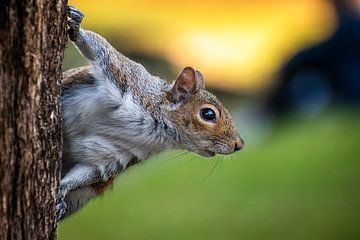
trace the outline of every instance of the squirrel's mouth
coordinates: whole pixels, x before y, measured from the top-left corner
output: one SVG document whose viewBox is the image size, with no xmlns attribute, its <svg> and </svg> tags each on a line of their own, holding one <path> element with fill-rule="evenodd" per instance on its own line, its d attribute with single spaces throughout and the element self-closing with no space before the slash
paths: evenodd
<svg viewBox="0 0 360 240">
<path fill-rule="evenodd" d="M 197 151 L 198 154 L 205 157 L 213 157 L 217 155 L 217 154 L 222 155 L 228 155 L 233 153 L 233 151 L 226 151 L 222 152 L 224 151 L 219 152 L 221 151 L 214 152 L 216 151 L 211 151 L 206 149 L 204 150 Z"/>
<path fill-rule="evenodd" d="M 213 157 L 217 154 L 215 152 L 207 150 L 205 150 L 198 153 L 199 154 L 205 157 Z"/>
</svg>

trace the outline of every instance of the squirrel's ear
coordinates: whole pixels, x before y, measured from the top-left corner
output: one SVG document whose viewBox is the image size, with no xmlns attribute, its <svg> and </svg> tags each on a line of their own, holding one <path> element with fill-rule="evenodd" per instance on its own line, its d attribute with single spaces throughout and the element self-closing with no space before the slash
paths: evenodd
<svg viewBox="0 0 360 240">
<path fill-rule="evenodd" d="M 198 89 L 205 89 L 205 81 L 203 77 L 203 76 L 200 71 L 196 70 L 195 69 L 195 73 L 197 84 Z"/>
<path fill-rule="evenodd" d="M 177 77 L 174 84 L 172 88 L 172 98 L 174 102 L 180 102 L 186 99 L 192 94 L 199 90 L 204 88 L 204 80 L 202 75 L 199 71 L 195 70 L 191 67 L 185 67 L 180 73 Z"/>
</svg>

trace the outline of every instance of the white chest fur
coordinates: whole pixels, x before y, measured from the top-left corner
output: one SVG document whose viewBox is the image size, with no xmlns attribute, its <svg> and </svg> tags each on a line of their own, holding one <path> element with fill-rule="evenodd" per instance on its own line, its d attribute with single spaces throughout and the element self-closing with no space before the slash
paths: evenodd
<svg viewBox="0 0 360 240">
<path fill-rule="evenodd" d="M 62 96 L 62 112 L 64 131 L 64 157 L 63 161 L 66 165 L 69 161 L 73 165 L 77 163 L 90 164 L 99 169 L 104 178 L 110 177 L 120 170 L 126 167 L 130 160 L 134 158 L 141 160 L 148 158 L 152 154 L 172 146 L 163 127 L 163 122 L 158 120 L 150 113 L 145 110 L 131 92 L 122 93 L 117 86 L 109 81 L 95 81 L 95 83 L 81 88 L 73 88 Z"/>
</svg>

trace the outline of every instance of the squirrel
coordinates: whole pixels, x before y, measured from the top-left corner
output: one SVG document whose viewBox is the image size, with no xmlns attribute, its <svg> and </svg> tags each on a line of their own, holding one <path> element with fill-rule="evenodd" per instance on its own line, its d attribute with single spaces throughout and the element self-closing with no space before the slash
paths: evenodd
<svg viewBox="0 0 360 240">
<path fill-rule="evenodd" d="M 145 160 L 151 155 L 169 149 L 180 149 L 190 151 L 206 157 L 212 157 L 218 154 L 230 154 L 243 148 L 244 143 L 236 129 L 229 113 L 215 96 L 206 90 L 203 75 L 192 67 L 186 67 L 182 70 L 173 83 L 164 80 L 150 74 L 142 65 L 131 60 L 120 53 L 98 34 L 80 27 L 84 15 L 73 6 L 68 6 L 68 34 L 70 39 L 85 58 L 89 60 L 90 65 L 69 70 L 64 72 L 62 82 L 61 111 L 63 130 L 63 148 L 61 178 L 57 196 L 56 208 L 59 221 L 80 209 L 92 198 L 104 192 L 107 187 L 111 185 L 116 176 L 130 166 Z"/>
</svg>

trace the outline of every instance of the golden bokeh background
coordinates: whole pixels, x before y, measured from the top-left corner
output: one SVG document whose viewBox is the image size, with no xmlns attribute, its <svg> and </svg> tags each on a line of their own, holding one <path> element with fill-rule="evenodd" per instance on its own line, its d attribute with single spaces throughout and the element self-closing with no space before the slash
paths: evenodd
<svg viewBox="0 0 360 240">
<path fill-rule="evenodd" d="M 111 0 L 97 1 L 73 0 L 69 2 L 85 13 L 83 26 L 101 34 L 117 43 L 117 47 L 130 52 L 141 52 L 164 59 L 169 62 L 176 68 L 188 65 L 194 66 L 202 71 L 206 78 L 207 84 L 213 87 L 228 90 L 234 90 L 246 93 L 252 93 L 262 91 L 271 85 L 277 73 L 284 63 L 295 53 L 301 49 L 323 40 L 331 34 L 336 24 L 332 5 L 326 0 L 298 0 L 290 1 L 286 0 L 220 1 L 195 1 L 133 0 L 117 1 Z"/>
</svg>

